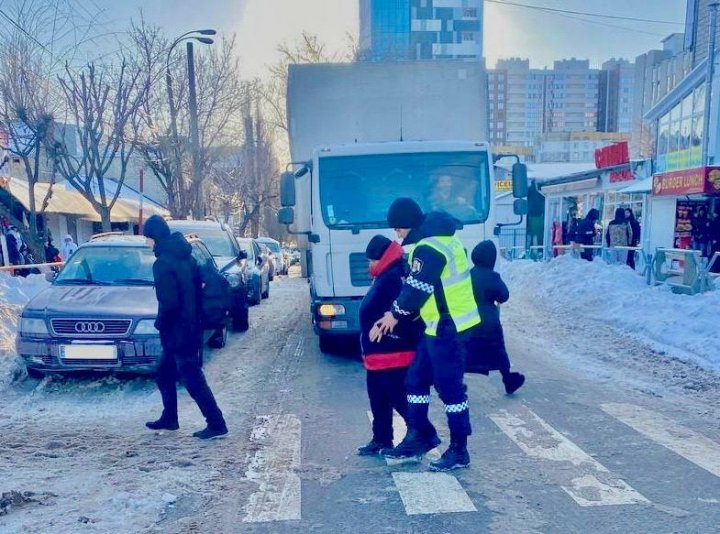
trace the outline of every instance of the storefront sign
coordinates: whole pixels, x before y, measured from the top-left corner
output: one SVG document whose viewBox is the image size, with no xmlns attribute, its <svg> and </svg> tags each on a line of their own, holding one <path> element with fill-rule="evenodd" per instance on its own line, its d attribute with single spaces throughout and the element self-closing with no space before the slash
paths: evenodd
<svg viewBox="0 0 720 534">
<path fill-rule="evenodd" d="M 720 167 L 699 167 L 697 168 L 663 173 L 655 175 L 653 179 L 653 194 L 664 196 L 678 196 L 696 194 L 716 194 L 720 193 Z"/>
<path fill-rule="evenodd" d="M 595 152 L 595 160 L 596 168 L 599 169 L 630 163 L 629 153 L 629 149 L 627 141 L 623 141 L 597 150 Z M 609 176 L 609 182 L 613 183 L 617 182 L 630 181 L 634 179 L 633 172 L 629 169 L 611 172 Z"/>
<path fill-rule="evenodd" d="M 495 182 L 495 187 L 496 193 L 501 193 L 513 190 L 512 189 L 512 179 L 496 179 Z"/>
</svg>

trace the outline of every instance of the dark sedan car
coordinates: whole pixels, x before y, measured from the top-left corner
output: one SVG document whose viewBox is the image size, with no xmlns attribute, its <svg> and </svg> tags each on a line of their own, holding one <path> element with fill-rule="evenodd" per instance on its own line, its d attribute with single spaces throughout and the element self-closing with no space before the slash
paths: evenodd
<svg viewBox="0 0 720 534">
<path fill-rule="evenodd" d="M 81 246 L 53 281 L 52 286 L 40 293 L 27 304 L 22 312 L 16 344 L 18 353 L 24 361 L 29 375 L 38 376 L 50 371 L 57 372 L 80 370 L 112 370 L 139 373 L 154 372 L 162 352 L 159 335 L 154 325 L 158 306 L 154 288 L 152 267 L 156 257 L 143 238 L 128 236 L 106 235 Z M 226 328 L 205 332 L 205 338 L 211 346 L 221 347 L 226 339 Z M 209 252 L 199 240 L 191 240 L 194 257 L 211 259 Z"/>
</svg>

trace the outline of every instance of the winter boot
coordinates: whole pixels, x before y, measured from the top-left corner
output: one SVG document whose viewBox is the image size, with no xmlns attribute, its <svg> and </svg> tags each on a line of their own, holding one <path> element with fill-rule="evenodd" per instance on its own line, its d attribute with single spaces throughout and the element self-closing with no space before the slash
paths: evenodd
<svg viewBox="0 0 720 534">
<path fill-rule="evenodd" d="M 200 439 L 205 440 L 221 438 L 228 434 L 228 428 L 224 425 L 216 427 L 212 427 L 208 425 L 205 429 L 194 433 L 193 436 Z"/>
<path fill-rule="evenodd" d="M 174 431 L 179 429 L 179 424 L 177 418 L 169 418 L 162 415 L 158 420 L 154 421 L 146 422 L 146 427 L 152 430 L 167 430 Z"/>
<path fill-rule="evenodd" d="M 358 448 L 356 453 L 360 456 L 372 456 L 380 454 L 381 450 L 386 449 L 391 449 L 393 446 L 392 442 L 388 442 L 378 441 L 374 439 L 365 445 Z"/>
<path fill-rule="evenodd" d="M 510 395 L 516 392 L 523 385 L 525 381 L 525 377 L 523 374 L 516 372 L 511 372 L 503 377 L 503 382 L 506 390 L 506 394 Z"/>
<path fill-rule="evenodd" d="M 439 445 L 441 441 L 435 432 L 429 436 L 422 436 L 417 431 L 409 430 L 402 442 L 395 447 L 387 448 L 380 451 L 380 454 L 388 458 L 394 458 L 399 459 L 403 458 L 420 457 Z"/>
<path fill-rule="evenodd" d="M 466 446 L 458 443 L 451 443 L 448 449 L 443 454 L 439 460 L 431 462 L 428 467 L 429 471 L 437 472 L 448 471 L 456 469 L 469 467 L 470 459 Z"/>
</svg>

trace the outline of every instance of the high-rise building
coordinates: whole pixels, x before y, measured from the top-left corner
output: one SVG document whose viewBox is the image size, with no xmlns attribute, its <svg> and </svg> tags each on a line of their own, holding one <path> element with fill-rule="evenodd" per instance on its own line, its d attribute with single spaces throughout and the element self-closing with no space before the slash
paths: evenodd
<svg viewBox="0 0 720 534">
<path fill-rule="evenodd" d="M 633 64 L 626 60 L 613 58 L 603 64 L 599 76 L 599 97 L 597 130 L 601 132 L 619 132 L 628 133 L 632 131 L 633 121 L 633 92 L 635 80 L 635 69 Z"/>
<path fill-rule="evenodd" d="M 364 59 L 374 61 L 411 59 L 416 60 L 453 59 L 480 60 L 482 55 L 483 0 L 360 0 L 360 48 Z"/>
<path fill-rule="evenodd" d="M 588 61 L 572 59 L 555 62 L 553 69 L 531 69 L 527 59 L 514 58 L 498 61 L 496 68 L 488 71 L 489 92 L 490 142 L 497 146 L 520 147 L 537 147 L 545 134 L 556 132 L 591 132 L 596 131 L 599 75 L 598 71 L 590 68 Z"/>
</svg>

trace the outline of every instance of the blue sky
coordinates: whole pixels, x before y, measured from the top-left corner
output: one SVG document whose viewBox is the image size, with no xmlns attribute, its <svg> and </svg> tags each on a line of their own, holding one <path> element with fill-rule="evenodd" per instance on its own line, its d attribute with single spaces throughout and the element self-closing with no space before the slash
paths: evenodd
<svg viewBox="0 0 720 534">
<path fill-rule="evenodd" d="M 485 3 L 485 54 L 491 67 L 500 57 L 529 57 L 533 67 L 551 66 L 554 59 L 574 57 L 590 59 L 595 66 L 612 57 L 634 58 L 647 50 L 660 47 L 661 39 L 670 33 L 683 31 L 685 0 L 514 0 L 518 2 L 570 10 L 674 21 L 680 25 L 649 24 L 599 19 L 592 23 L 581 17 L 564 17 L 513 6 Z M 303 30 L 316 34 L 334 50 L 339 50 L 347 45 L 346 33 L 357 33 L 357 0 L 124 0 L 92 0 L 104 10 L 104 25 L 110 30 L 121 29 L 142 9 L 149 20 L 162 26 L 171 34 L 202 27 L 214 27 L 226 34 L 237 33 L 244 69 L 249 76 L 263 75 L 265 65 L 275 61 L 277 44 L 283 41 L 294 41 Z"/>
</svg>

